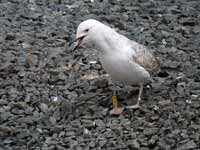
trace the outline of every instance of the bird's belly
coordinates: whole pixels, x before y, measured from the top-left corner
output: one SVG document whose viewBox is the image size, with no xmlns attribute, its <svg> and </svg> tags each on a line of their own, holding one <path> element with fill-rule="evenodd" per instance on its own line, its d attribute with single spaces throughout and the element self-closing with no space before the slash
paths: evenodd
<svg viewBox="0 0 200 150">
<path fill-rule="evenodd" d="M 128 85 L 136 84 L 147 81 L 149 77 L 149 73 L 140 67 L 136 64 L 135 65 L 128 62 L 128 59 L 118 56 L 108 56 L 102 55 L 100 58 L 100 60 L 104 69 L 105 69 L 108 74 L 110 74 L 111 78 L 125 84 L 130 84 Z"/>
</svg>

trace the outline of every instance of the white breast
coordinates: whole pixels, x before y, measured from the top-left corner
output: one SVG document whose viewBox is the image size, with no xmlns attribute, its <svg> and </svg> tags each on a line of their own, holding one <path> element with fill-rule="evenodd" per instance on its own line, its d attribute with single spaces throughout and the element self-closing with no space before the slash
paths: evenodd
<svg viewBox="0 0 200 150">
<path fill-rule="evenodd" d="M 115 80 L 122 82 L 122 83 L 131 85 L 136 84 L 143 82 L 145 82 L 150 76 L 148 72 L 142 67 L 138 65 L 138 64 L 131 60 L 126 56 L 119 53 L 113 53 L 111 54 L 101 54 L 100 56 L 100 60 L 102 64 L 103 67 L 111 77 L 112 78 Z"/>
</svg>

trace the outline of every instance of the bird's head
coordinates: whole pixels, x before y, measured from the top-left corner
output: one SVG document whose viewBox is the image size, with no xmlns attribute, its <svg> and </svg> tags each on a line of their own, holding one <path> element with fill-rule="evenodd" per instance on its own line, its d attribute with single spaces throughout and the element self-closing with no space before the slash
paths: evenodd
<svg viewBox="0 0 200 150">
<path fill-rule="evenodd" d="M 87 19 L 89 20 L 84 21 L 81 23 L 79 25 L 77 29 L 76 36 L 76 40 L 75 40 L 77 43 L 74 49 L 75 49 L 82 46 L 87 45 L 93 44 L 93 40 L 94 40 L 97 33 L 97 28 L 102 25 L 103 25 L 103 24 L 96 20 L 92 19 Z"/>
</svg>

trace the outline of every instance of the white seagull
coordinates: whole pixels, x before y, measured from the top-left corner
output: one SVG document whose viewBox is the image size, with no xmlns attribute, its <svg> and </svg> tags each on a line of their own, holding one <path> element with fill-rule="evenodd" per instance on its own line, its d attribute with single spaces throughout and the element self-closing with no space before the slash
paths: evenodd
<svg viewBox="0 0 200 150">
<path fill-rule="evenodd" d="M 92 19 L 88 19 L 80 23 L 77 29 L 76 38 L 77 44 L 74 49 L 78 48 L 78 47 L 86 45 L 88 46 L 92 46 L 99 51 L 100 61 L 103 67 L 106 71 L 111 77 L 113 79 L 127 85 L 140 85 L 139 95 L 137 101 L 135 105 L 128 106 L 125 108 L 130 108 L 134 109 L 139 107 L 139 102 L 140 102 L 143 89 L 143 84 L 147 82 L 150 78 L 151 74 L 159 70 L 159 62 L 157 58 L 144 46 L 136 42 L 131 40 L 124 36 L 118 33 L 113 29 L 106 25 L 96 20 Z M 118 107 L 118 102 L 115 94 L 112 98 L 113 108 L 110 113 L 113 114 L 120 114 L 123 110 L 123 108 Z"/>
</svg>

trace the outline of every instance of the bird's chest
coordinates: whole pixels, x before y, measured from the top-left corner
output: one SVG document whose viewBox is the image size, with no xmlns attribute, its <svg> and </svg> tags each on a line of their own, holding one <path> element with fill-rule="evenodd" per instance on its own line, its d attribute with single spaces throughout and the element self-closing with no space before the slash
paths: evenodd
<svg viewBox="0 0 200 150">
<path fill-rule="evenodd" d="M 117 72 L 118 69 L 116 68 L 120 68 L 124 65 L 125 61 L 123 57 L 121 56 L 119 55 L 121 54 L 109 54 L 105 55 L 107 54 L 102 54 L 101 56 L 100 54 L 100 59 L 101 63 L 104 68 L 108 73 L 113 72 Z"/>
<path fill-rule="evenodd" d="M 134 84 L 140 82 L 142 82 L 150 75 L 145 73 L 147 72 L 145 71 L 140 67 L 136 64 L 132 63 L 130 63 L 130 60 L 127 55 L 119 54 L 115 53 L 117 54 L 112 54 L 102 55 L 100 56 L 100 60 L 102 64 L 103 67 L 106 71 L 113 79 L 121 82 L 125 84 Z"/>
<path fill-rule="evenodd" d="M 126 59 L 123 55 L 117 54 L 111 54 L 109 55 L 101 55 L 100 58 L 101 63 L 103 67 L 106 71 L 114 80 L 117 80 L 123 82 L 127 82 L 124 80 L 128 79 L 127 77 L 129 74 L 129 69 L 128 71 L 129 66 L 127 58 Z"/>
</svg>

